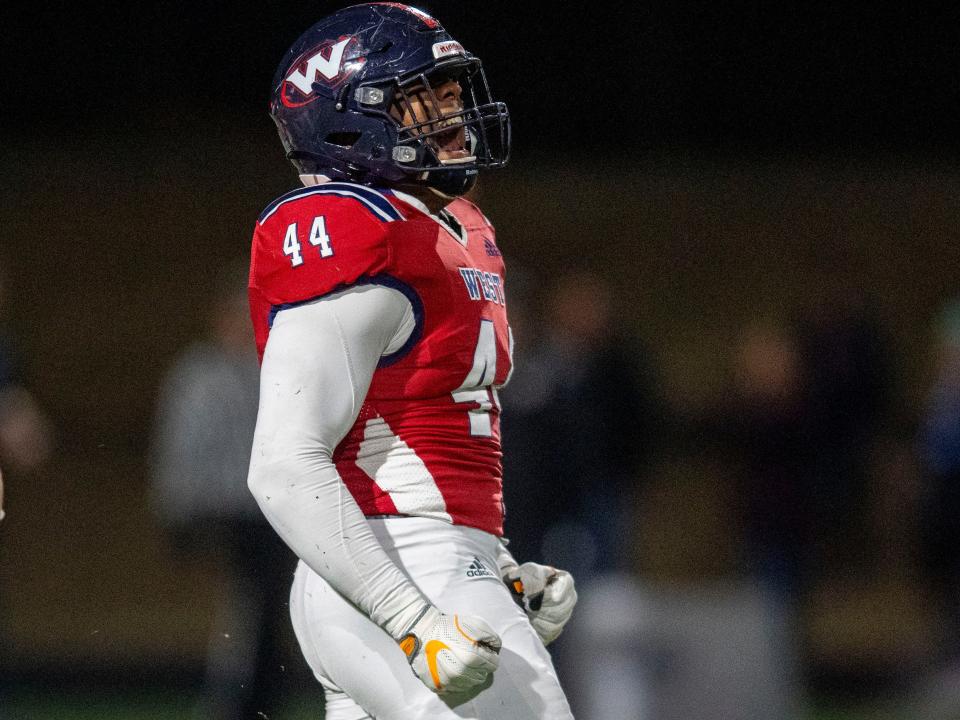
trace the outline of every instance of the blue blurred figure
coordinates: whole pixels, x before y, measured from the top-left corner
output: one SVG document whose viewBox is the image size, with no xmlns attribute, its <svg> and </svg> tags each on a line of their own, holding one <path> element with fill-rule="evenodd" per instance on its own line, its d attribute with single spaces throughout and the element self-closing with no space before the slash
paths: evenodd
<svg viewBox="0 0 960 720">
<path fill-rule="evenodd" d="M 960 627 L 960 493 L 960 297 L 946 304 L 936 319 L 935 330 L 938 355 L 936 378 L 928 393 L 920 431 L 919 443 L 926 484 L 922 507 L 923 546 L 927 568 L 930 572 L 945 612 L 947 622 L 951 624 L 953 631 L 942 636 L 957 638 Z M 944 649 L 954 663 L 960 662 L 960 642 L 955 640 Z"/>
<path fill-rule="evenodd" d="M 581 584 L 600 573 L 628 568 L 631 556 L 632 511 L 638 485 L 658 431 L 660 407 L 644 349 L 614 322 L 610 287 L 596 274 L 581 272 L 563 276 L 549 289 L 542 323 L 534 323 L 531 301 L 511 291 L 511 318 L 517 343 L 514 375 L 504 393 L 504 488 L 507 511 L 505 529 L 515 555 L 569 569 Z"/>
</svg>

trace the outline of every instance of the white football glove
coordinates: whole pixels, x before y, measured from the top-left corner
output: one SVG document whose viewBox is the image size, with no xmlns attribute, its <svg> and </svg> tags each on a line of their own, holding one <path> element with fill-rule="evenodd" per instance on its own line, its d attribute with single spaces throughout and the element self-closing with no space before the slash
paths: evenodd
<svg viewBox="0 0 960 720">
<path fill-rule="evenodd" d="M 403 636 L 399 642 L 414 672 L 425 685 L 438 694 L 461 693 L 482 684 L 498 668 L 501 640 L 485 621 L 473 616 L 443 614 L 431 605 Z"/>
<path fill-rule="evenodd" d="M 542 642 L 547 645 L 557 638 L 570 618 L 577 600 L 577 595 L 572 574 L 552 567 L 528 562 L 519 566 L 509 565 L 501 568 L 502 576 L 517 603 L 523 608 Z"/>
</svg>

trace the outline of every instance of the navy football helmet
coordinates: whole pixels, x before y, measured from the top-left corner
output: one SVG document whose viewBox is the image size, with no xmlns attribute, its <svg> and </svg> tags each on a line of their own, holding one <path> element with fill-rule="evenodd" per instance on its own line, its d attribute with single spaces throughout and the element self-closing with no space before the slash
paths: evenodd
<svg viewBox="0 0 960 720">
<path fill-rule="evenodd" d="M 448 196 L 462 195 L 473 186 L 479 169 L 502 167 L 508 160 L 510 149 L 510 122 L 505 103 L 493 101 L 480 60 L 456 42 L 432 16 L 400 3 L 378 2 L 348 7 L 320 21 L 304 33 L 286 53 L 274 79 L 270 110 L 288 157 L 302 174 L 324 174 L 332 178 L 371 185 L 399 186 L 414 184 L 427 185 Z M 444 114 L 432 88 L 452 79 L 459 83 L 462 111 Z M 456 159 L 445 159 L 441 148 L 452 129 L 461 134 L 465 148 Z M 430 116 L 425 120 L 412 111 L 411 97 L 426 98 Z M 404 108 L 413 122 L 401 124 Z"/>
</svg>

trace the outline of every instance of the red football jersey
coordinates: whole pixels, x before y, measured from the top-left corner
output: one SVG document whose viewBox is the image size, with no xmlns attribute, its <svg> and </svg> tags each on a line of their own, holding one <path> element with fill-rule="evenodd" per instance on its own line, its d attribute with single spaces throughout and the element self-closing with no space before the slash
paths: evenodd
<svg viewBox="0 0 960 720">
<path fill-rule="evenodd" d="M 249 285 L 251 309 L 258 350 L 262 358 L 273 317 L 285 307 L 303 303 L 357 284 L 380 284 L 402 291 L 413 307 L 417 325 L 403 348 L 381 359 L 356 422 L 336 450 L 333 458 L 344 482 L 366 515 L 411 515 L 438 518 L 502 535 L 503 514 L 501 452 L 497 388 L 506 383 L 511 370 L 511 336 L 507 321 L 503 264 L 492 225 L 472 203 L 457 198 L 436 219 L 394 193 L 340 181 L 295 190 L 272 203 L 262 214 L 254 234 Z"/>
</svg>

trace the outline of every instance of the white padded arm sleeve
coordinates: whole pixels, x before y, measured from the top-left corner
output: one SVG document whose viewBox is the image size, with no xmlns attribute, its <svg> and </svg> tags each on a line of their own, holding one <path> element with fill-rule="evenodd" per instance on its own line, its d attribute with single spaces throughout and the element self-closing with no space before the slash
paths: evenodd
<svg viewBox="0 0 960 720">
<path fill-rule="evenodd" d="M 284 541 L 309 567 L 397 639 L 429 602 L 386 555 L 336 470 L 331 454 L 357 418 L 380 356 L 401 346 L 414 327 L 411 305 L 400 292 L 381 286 L 358 286 L 307 304 L 280 311 L 274 320 L 262 363 L 259 413 L 253 445 L 248 484 L 263 513 Z"/>
</svg>

